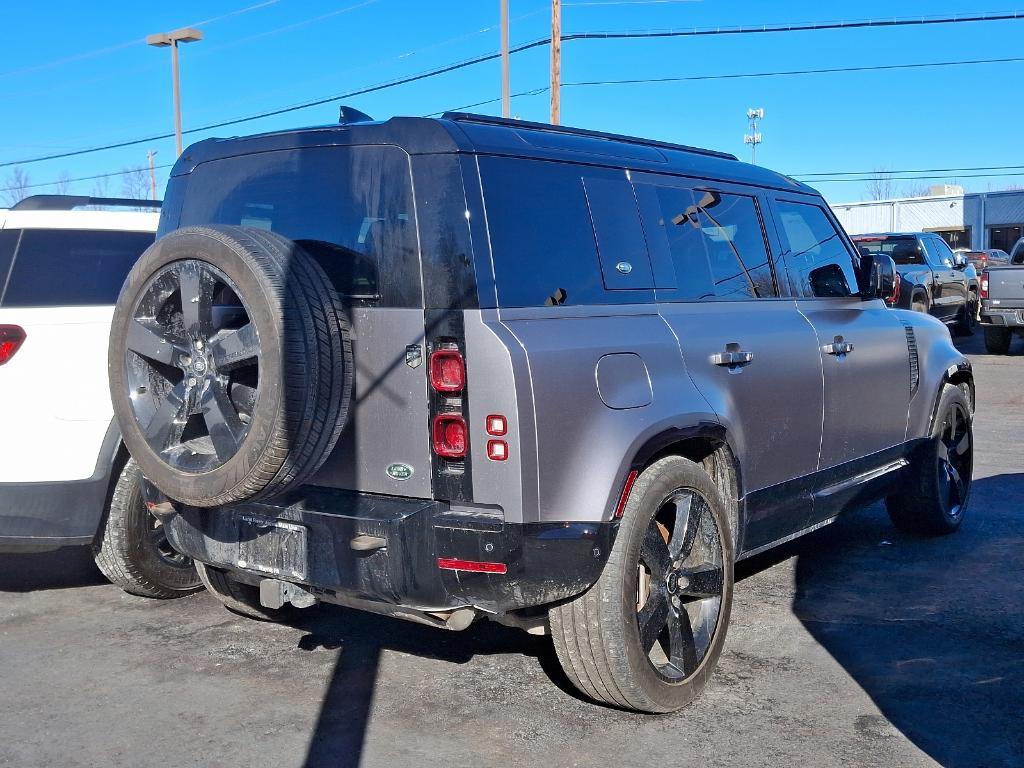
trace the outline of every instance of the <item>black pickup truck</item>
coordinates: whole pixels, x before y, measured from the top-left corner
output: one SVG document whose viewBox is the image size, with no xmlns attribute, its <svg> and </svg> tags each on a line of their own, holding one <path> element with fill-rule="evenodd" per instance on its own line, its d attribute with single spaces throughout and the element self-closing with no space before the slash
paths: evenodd
<svg viewBox="0 0 1024 768">
<path fill-rule="evenodd" d="M 977 319 L 979 292 L 977 272 L 962 253 L 954 254 L 943 239 L 936 234 L 925 232 L 859 234 L 851 237 L 863 255 L 891 255 L 901 279 L 901 291 L 895 306 L 930 314 L 950 326 L 959 336 L 972 334 Z"/>
<path fill-rule="evenodd" d="M 980 322 L 984 329 L 986 351 L 992 354 L 1007 354 L 1014 334 L 1024 333 L 1024 238 L 1014 246 L 1008 266 L 989 266 L 982 274 L 980 280 Z"/>
</svg>

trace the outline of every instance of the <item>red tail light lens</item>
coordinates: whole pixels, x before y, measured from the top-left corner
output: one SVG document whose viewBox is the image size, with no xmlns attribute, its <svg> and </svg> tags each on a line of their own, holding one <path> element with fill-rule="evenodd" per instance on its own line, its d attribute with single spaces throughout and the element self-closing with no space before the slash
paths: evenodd
<svg viewBox="0 0 1024 768">
<path fill-rule="evenodd" d="M 431 384 L 436 391 L 442 393 L 454 393 L 459 392 L 464 388 L 466 379 L 464 359 L 460 351 L 456 349 L 438 349 L 431 354 L 429 367 Z"/>
<path fill-rule="evenodd" d="M 507 566 L 503 563 L 472 561 L 454 558 L 438 558 L 437 562 L 439 569 L 450 570 L 502 574 L 507 573 Z"/>
<path fill-rule="evenodd" d="M 0 325 L 0 365 L 7 363 L 14 355 L 22 345 L 26 338 L 26 333 L 20 326 L 12 325 Z"/>
<path fill-rule="evenodd" d="M 432 425 L 432 439 L 434 452 L 439 456 L 446 458 L 461 458 L 465 456 L 467 451 L 467 428 L 466 423 L 462 416 L 457 414 L 440 414 L 434 418 Z"/>
<path fill-rule="evenodd" d="M 989 274 L 987 271 L 982 273 L 980 280 L 980 298 L 986 299 L 989 298 Z"/>
</svg>

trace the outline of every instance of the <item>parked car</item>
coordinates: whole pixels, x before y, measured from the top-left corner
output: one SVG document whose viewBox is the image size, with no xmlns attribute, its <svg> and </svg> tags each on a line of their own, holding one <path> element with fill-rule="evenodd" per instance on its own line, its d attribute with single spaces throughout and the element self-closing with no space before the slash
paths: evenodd
<svg viewBox="0 0 1024 768">
<path fill-rule="evenodd" d="M 820 527 L 846 511 L 884 497 L 895 525 L 913 532 L 950 533 L 962 520 L 971 489 L 973 381 L 970 364 L 934 317 L 885 308 L 898 283 L 888 254 L 860 256 L 818 193 L 803 184 L 723 153 L 597 132 L 450 112 L 439 119 L 399 118 L 196 143 L 184 152 L 171 173 L 157 241 L 134 266 L 118 299 L 110 340 L 110 391 L 125 440 L 149 481 L 147 496 L 174 546 L 194 558 L 206 585 L 230 610 L 264 619 L 323 600 L 457 631 L 481 616 L 549 635 L 572 684 L 593 700 L 649 713 L 676 710 L 701 692 L 722 651 L 732 603 L 734 562 Z"/>
<path fill-rule="evenodd" d="M 1024 264 L 1024 238 L 1020 238 L 1013 246 L 1009 259 L 1009 263 L 1012 265 L 1020 265 Z"/>
<path fill-rule="evenodd" d="M 147 512 L 141 494 L 141 475 L 129 456 L 113 418 L 106 380 L 106 350 L 114 301 L 127 273 L 141 253 L 153 243 L 158 216 L 151 201 L 40 195 L 26 198 L 8 210 L 0 210 L 0 387 L 5 403 L 3 430 L 0 434 L 0 551 L 50 550 L 69 545 L 92 546 L 101 572 L 128 592 L 155 597 L 172 597 L 196 590 L 200 584 L 189 559 L 171 548 L 159 520 Z M 100 207 L 137 210 L 81 210 Z"/>
<path fill-rule="evenodd" d="M 954 254 L 961 253 L 976 270 L 982 270 L 989 266 L 1000 266 L 1009 263 L 1009 256 L 1005 251 L 998 249 L 972 250 L 967 249 L 955 249 Z"/>
<path fill-rule="evenodd" d="M 932 315 L 950 326 L 961 336 L 973 333 L 978 314 L 978 282 L 977 273 L 964 256 L 954 254 L 941 236 L 923 232 L 883 233 L 854 235 L 853 240 L 862 254 L 885 254 L 891 256 L 901 277 L 901 289 L 897 306 Z"/>
<path fill-rule="evenodd" d="M 986 351 L 993 354 L 1006 354 L 1009 350 L 1014 335 L 1024 333 L 1024 252 L 1023 239 L 1015 246 L 1011 264 L 1006 266 L 990 266 L 981 275 L 981 323 L 984 330 Z"/>
</svg>

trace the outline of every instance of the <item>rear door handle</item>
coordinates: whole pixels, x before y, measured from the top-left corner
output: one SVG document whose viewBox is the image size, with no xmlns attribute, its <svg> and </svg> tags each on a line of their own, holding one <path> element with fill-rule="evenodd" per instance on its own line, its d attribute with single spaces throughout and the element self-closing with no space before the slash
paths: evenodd
<svg viewBox="0 0 1024 768">
<path fill-rule="evenodd" d="M 850 353 L 854 350 L 854 346 L 852 342 L 845 341 L 842 336 L 836 336 L 833 343 L 822 347 L 822 351 L 828 354 L 838 356 L 842 356 Z"/>
<path fill-rule="evenodd" d="M 722 353 L 712 354 L 711 359 L 712 363 L 718 366 L 738 367 L 749 364 L 753 359 L 753 353 L 742 351 L 727 351 Z"/>
</svg>

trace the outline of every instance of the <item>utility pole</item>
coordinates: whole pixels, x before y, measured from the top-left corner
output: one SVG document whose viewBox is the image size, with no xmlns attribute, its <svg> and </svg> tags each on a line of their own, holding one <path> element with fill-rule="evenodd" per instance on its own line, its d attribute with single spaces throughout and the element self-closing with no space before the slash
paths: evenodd
<svg viewBox="0 0 1024 768">
<path fill-rule="evenodd" d="M 751 144 L 751 163 L 756 165 L 756 149 L 758 144 L 762 143 L 762 134 L 757 131 L 758 125 L 758 120 L 764 120 L 765 110 L 762 108 L 752 108 L 747 110 L 747 117 L 750 122 L 750 127 L 751 133 L 744 136 L 744 144 Z"/>
<path fill-rule="evenodd" d="M 158 33 L 147 36 L 146 41 L 148 45 L 156 47 L 170 47 L 172 56 L 172 80 L 176 144 L 177 156 L 183 151 L 180 103 L 178 44 L 198 41 L 203 39 L 203 33 L 199 30 L 192 28 L 183 28 L 167 33 Z"/>
<path fill-rule="evenodd" d="M 500 0 L 501 51 L 502 81 L 502 115 L 505 119 L 510 117 L 510 73 L 508 0 Z"/>
<path fill-rule="evenodd" d="M 561 0 L 552 0 L 551 39 L 551 62 L 550 85 L 551 112 L 550 123 L 556 125 L 560 124 L 560 85 L 561 63 Z"/>
<path fill-rule="evenodd" d="M 147 152 L 147 157 L 149 169 L 151 199 L 155 201 L 157 199 L 156 180 L 154 158 L 157 153 L 156 151 L 151 150 Z"/>
</svg>

